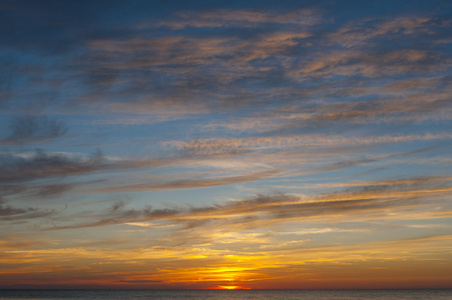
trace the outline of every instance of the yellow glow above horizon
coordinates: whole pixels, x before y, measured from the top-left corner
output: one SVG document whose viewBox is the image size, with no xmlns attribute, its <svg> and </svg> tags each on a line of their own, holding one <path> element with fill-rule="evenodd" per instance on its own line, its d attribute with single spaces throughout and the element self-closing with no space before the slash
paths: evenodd
<svg viewBox="0 0 452 300">
<path fill-rule="evenodd" d="M 218 286 L 220 290 L 221 289 L 231 290 L 241 288 L 238 286 Z"/>
</svg>

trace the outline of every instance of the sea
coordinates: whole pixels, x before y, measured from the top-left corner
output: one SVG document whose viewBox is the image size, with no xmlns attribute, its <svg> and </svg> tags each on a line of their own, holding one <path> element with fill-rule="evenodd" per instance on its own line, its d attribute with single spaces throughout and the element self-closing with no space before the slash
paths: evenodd
<svg viewBox="0 0 452 300">
<path fill-rule="evenodd" d="M 409 299 L 417 299 L 421 300 L 436 299 L 452 299 L 452 289 L 434 289 L 368 290 L 110 290 L 71 290 L 65 289 L 53 290 L 47 289 L 37 290 L 29 289 L 17 290 L 0 289 L 0 300 L 19 299 L 25 300 L 32 299 L 39 299 L 43 300 L 52 299 L 113 300 L 126 299 L 176 299 L 203 300 L 207 299 L 226 300 L 236 300 L 240 299 L 255 300 L 269 299 L 274 300 L 280 300 L 301 299 L 305 300 L 338 299 L 358 299 L 362 300 L 387 299 L 396 299 L 400 300 Z"/>
</svg>

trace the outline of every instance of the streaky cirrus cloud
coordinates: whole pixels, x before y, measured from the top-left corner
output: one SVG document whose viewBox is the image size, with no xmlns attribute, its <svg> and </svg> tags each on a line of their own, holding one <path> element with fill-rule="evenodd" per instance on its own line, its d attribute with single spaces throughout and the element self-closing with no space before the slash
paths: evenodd
<svg viewBox="0 0 452 300">
<path fill-rule="evenodd" d="M 227 204 L 204 207 L 197 207 L 186 209 L 155 209 L 147 208 L 143 210 L 126 209 L 123 202 L 114 205 L 110 211 L 104 212 L 105 219 L 91 223 L 70 225 L 52 228 L 53 229 L 63 229 L 160 220 L 165 220 L 193 228 L 199 226 L 227 226 L 241 226 L 253 228 L 262 226 L 264 227 L 275 222 L 290 221 L 306 222 L 313 218 L 322 218 L 332 216 L 347 218 L 351 215 L 363 214 L 365 218 L 375 219 L 388 218 L 387 212 L 400 210 L 400 214 L 405 215 L 410 219 L 410 213 L 415 212 L 414 208 L 445 204 L 445 197 L 451 193 L 450 178 L 433 177 L 429 178 L 396 179 L 389 181 L 364 183 L 361 187 L 315 197 L 303 197 L 281 194 L 267 196 L 263 195 L 248 199 L 237 201 L 233 201 Z M 439 217 L 442 212 L 434 208 L 428 216 L 432 218 Z M 438 199 L 431 203 L 429 199 Z M 232 227 L 232 232 L 238 228 Z"/>
<path fill-rule="evenodd" d="M 30 115 L 26 116 L 14 117 L 10 122 L 11 135 L 0 141 L 0 145 L 6 145 L 16 143 L 43 142 L 43 141 L 61 138 L 66 134 L 67 128 L 61 120 L 54 119 L 43 116 L 37 116 Z"/>
</svg>

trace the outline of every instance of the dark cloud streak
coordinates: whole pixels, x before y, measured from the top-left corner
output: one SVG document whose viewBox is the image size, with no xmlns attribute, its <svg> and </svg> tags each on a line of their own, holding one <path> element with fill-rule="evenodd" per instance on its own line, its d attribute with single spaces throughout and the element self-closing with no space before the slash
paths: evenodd
<svg viewBox="0 0 452 300">
<path fill-rule="evenodd" d="M 0 140 L 0 145 L 21 144 L 21 143 L 40 142 L 60 138 L 64 136 L 68 130 L 63 121 L 43 116 L 22 116 L 11 119 L 10 124 L 11 134 L 6 139 Z"/>
<path fill-rule="evenodd" d="M 360 188 L 355 188 L 319 196 L 313 199 L 305 200 L 298 197 L 284 194 L 270 195 L 262 195 L 252 198 L 228 203 L 224 205 L 218 205 L 185 209 L 163 209 L 153 210 L 150 206 L 142 210 L 126 209 L 124 204 L 116 205 L 96 217 L 102 220 L 91 222 L 64 226 L 60 225 L 50 229 L 65 229 L 101 226 L 137 222 L 163 220 L 178 225 L 182 225 L 181 229 L 193 229 L 197 227 L 232 226 L 230 230 L 240 230 L 264 227 L 276 222 L 293 221 L 305 221 L 315 217 L 319 218 L 331 216 L 340 217 L 348 217 L 361 214 L 370 216 L 374 218 L 384 217 L 388 211 L 399 211 L 403 210 L 407 213 L 413 208 L 420 206 L 441 205 L 443 200 L 433 200 L 437 197 L 446 197 L 452 193 L 450 178 L 431 177 L 433 178 L 418 178 L 369 183 Z"/>
<path fill-rule="evenodd" d="M 28 220 L 38 218 L 47 217 L 56 213 L 56 210 L 41 210 L 37 208 L 20 208 L 11 206 L 7 204 L 4 200 L 0 199 L 0 221 L 9 221 Z"/>
</svg>

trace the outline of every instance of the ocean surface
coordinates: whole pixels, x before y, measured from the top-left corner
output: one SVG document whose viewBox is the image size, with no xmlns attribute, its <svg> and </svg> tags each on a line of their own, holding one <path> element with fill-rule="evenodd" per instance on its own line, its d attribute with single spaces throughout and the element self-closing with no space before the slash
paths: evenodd
<svg viewBox="0 0 452 300">
<path fill-rule="evenodd" d="M 323 299 L 359 299 L 363 300 L 374 299 L 417 299 L 421 300 L 436 299 L 452 299 L 452 289 L 399 290 L 0 290 L 0 300 L 15 299 L 21 299 L 25 300 L 32 299 L 91 299 L 98 300 L 103 299 L 107 300 L 132 299 L 198 299 L 202 300 L 206 299 L 227 300 L 246 299 L 250 300 L 257 299 L 287 300 L 294 299 L 314 300 Z"/>
</svg>

